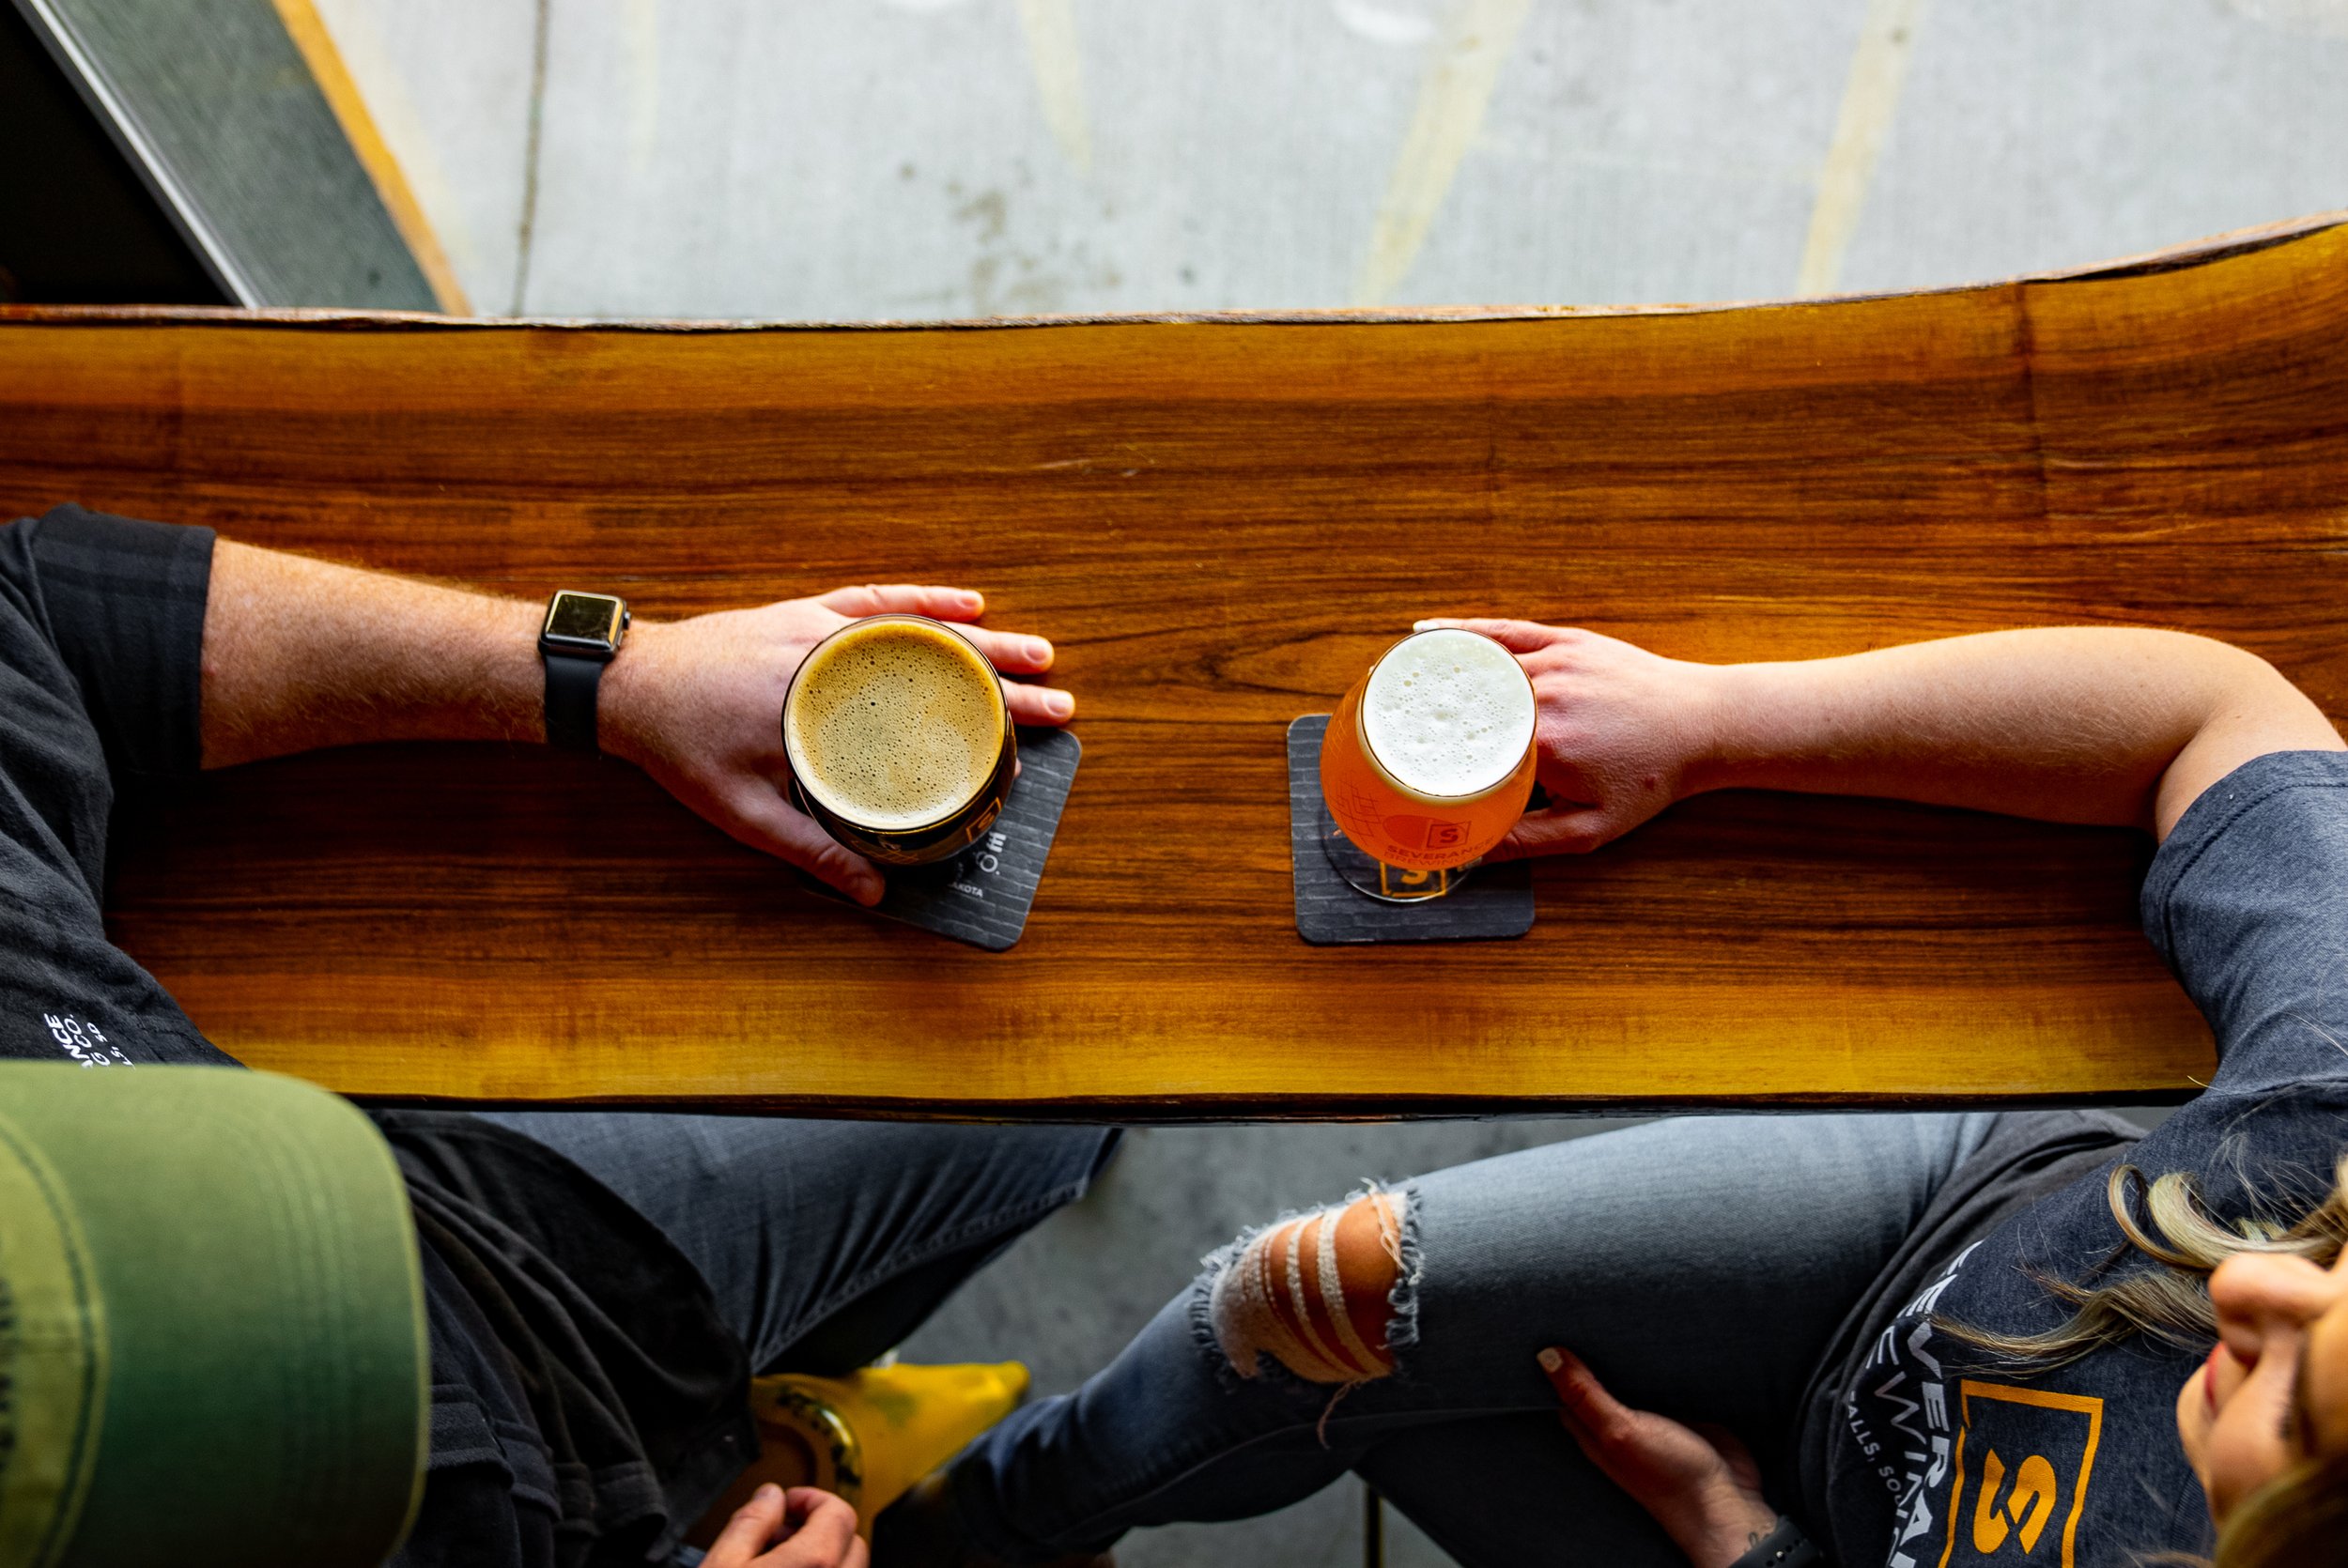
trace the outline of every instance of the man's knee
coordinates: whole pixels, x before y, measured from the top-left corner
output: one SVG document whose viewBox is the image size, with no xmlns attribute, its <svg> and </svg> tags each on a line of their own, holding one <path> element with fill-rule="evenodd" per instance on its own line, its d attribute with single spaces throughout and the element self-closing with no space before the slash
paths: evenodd
<svg viewBox="0 0 2348 1568">
<path fill-rule="evenodd" d="M 1372 1191 L 1350 1204 L 1281 1222 L 1255 1236 L 1215 1278 L 1210 1301 L 1210 1319 L 1218 1346 L 1240 1376 L 1255 1376 L 1259 1355 L 1269 1354 L 1296 1375 L 1313 1382 L 1343 1384 L 1386 1376 L 1395 1365 L 1387 1336 L 1391 1298 L 1401 1274 L 1405 1198 L 1399 1193 Z"/>
</svg>

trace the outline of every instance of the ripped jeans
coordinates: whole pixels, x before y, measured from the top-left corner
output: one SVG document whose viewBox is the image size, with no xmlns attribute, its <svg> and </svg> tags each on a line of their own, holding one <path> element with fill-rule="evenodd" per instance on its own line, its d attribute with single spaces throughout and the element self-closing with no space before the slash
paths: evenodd
<svg viewBox="0 0 2348 1568">
<path fill-rule="evenodd" d="M 1553 1344 L 1577 1352 L 1626 1404 L 1735 1430 L 1771 1471 L 1788 1456 L 1801 1392 L 1831 1333 L 1882 1270 L 1942 1181 L 1989 1135 L 1997 1116 L 1978 1114 L 1683 1118 L 1582 1138 L 1436 1173 L 1401 1184 L 1403 1275 L 1392 1297 L 1393 1373 L 1350 1385 L 1307 1381 L 1265 1357 L 1254 1377 L 1240 1378 L 1219 1350 L 1206 1303 L 1230 1248 L 1077 1391 L 1026 1406 L 971 1446 L 950 1470 L 950 1498 L 974 1545 L 1013 1562 L 1104 1548 L 1134 1526 L 1250 1517 L 1295 1502 L 1353 1469 L 1468 1568 L 1545 1562 L 1684 1567 L 1684 1559 L 1642 1510 L 1595 1470 L 1564 1432 L 1536 1352 Z"/>
</svg>

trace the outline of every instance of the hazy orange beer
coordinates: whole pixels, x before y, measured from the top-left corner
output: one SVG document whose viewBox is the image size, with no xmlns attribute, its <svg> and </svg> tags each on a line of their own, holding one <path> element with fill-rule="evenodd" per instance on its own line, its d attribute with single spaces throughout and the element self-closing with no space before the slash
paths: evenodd
<svg viewBox="0 0 2348 1568">
<path fill-rule="evenodd" d="M 1523 814 L 1535 780 L 1534 697 L 1530 682 L 1508 651 L 1491 639 L 1455 627 L 1415 633 L 1390 647 L 1342 699 L 1326 729 L 1320 764 L 1321 789 L 1331 817 L 1360 852 L 1389 866 L 1414 871 L 1448 870 L 1473 863 L 1495 846 Z"/>
</svg>

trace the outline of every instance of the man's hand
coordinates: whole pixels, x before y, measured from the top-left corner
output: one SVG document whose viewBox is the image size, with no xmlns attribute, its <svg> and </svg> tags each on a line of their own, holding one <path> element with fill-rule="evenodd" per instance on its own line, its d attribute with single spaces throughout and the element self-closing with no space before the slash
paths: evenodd
<svg viewBox="0 0 2348 1568">
<path fill-rule="evenodd" d="M 868 905 L 882 896 L 881 875 L 868 861 L 837 844 L 788 801 L 788 763 L 779 722 L 790 681 L 812 646 L 851 620 L 874 613 L 910 612 L 957 623 L 1004 674 L 1037 674 L 1050 669 L 1055 651 L 1045 639 L 970 626 L 984 607 L 980 593 L 947 587 L 896 586 L 842 588 L 817 597 L 667 623 L 637 623 L 604 676 L 599 701 L 599 741 L 605 750 L 637 763 L 688 807 L 739 840 L 796 866 Z M 1073 696 L 1046 687 L 1006 682 L 1011 715 L 1018 724 L 1062 724 L 1074 712 Z"/>
<path fill-rule="evenodd" d="M 809 1487 L 781 1488 L 770 1483 L 762 1485 L 734 1515 L 704 1556 L 703 1568 L 869 1568 L 869 1550 L 857 1533 L 857 1514 L 848 1503 L 831 1493 Z"/>
<path fill-rule="evenodd" d="M 1671 660 L 1599 634 L 1506 619 L 1421 621 L 1418 627 L 1455 626 L 1496 639 L 1516 655 L 1535 687 L 1537 777 L 1553 803 L 1545 810 L 1527 813 L 1489 858 L 1499 860 L 1541 853 L 1587 853 L 1637 827 L 1689 792 L 1689 765 L 1709 745 L 1715 709 L 1715 667 Z"/>
<path fill-rule="evenodd" d="M 1613 1398 L 1581 1360 L 1560 1349 L 1542 1350 L 1538 1361 L 1560 1397 L 1562 1423 L 1592 1463 L 1654 1517 L 1696 1568 L 1726 1568 L 1774 1529 L 1778 1515 L 1762 1496 L 1758 1466 L 1743 1443 L 1721 1427 L 1695 1429 L 1654 1413 L 1630 1409 Z"/>
</svg>

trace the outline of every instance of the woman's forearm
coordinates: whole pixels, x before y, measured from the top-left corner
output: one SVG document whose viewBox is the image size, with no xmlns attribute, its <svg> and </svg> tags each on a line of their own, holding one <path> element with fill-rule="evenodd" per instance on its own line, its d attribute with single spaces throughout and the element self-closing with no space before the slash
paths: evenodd
<svg viewBox="0 0 2348 1568">
<path fill-rule="evenodd" d="M 1689 772 L 1686 792 L 1738 787 L 1885 796 L 2071 822 L 2141 825 L 2164 834 L 2196 795 L 2242 762 L 2270 750 L 2342 748 L 2339 736 L 2317 707 L 2258 656 L 2213 640 L 2172 632 L 2111 628 L 2053 628 L 1977 635 L 1815 661 L 1717 667 L 1711 675 L 1710 739 Z"/>
</svg>

